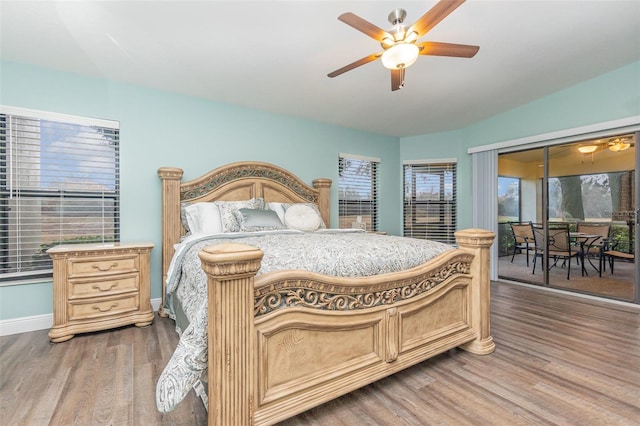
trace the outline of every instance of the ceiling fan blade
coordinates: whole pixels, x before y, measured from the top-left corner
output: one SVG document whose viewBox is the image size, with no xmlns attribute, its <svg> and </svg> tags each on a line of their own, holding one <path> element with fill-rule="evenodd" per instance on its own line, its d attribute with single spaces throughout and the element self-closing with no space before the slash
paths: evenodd
<svg viewBox="0 0 640 426">
<path fill-rule="evenodd" d="M 391 90 L 394 91 L 401 89 L 404 85 L 405 68 L 398 68 L 400 69 L 395 69 L 391 70 Z"/>
<path fill-rule="evenodd" d="M 366 20 L 352 13 L 348 12 L 339 16 L 338 19 L 343 22 L 362 32 L 367 35 L 376 40 L 380 42 L 385 38 L 390 38 L 392 41 L 394 37 L 382 29 Z"/>
<path fill-rule="evenodd" d="M 424 35 L 447 16 L 462 4 L 466 0 L 442 0 L 428 11 L 411 26 L 407 32 L 407 35 L 414 31 L 418 34 L 417 38 L 421 37 Z"/>
<path fill-rule="evenodd" d="M 420 49 L 419 55 L 449 56 L 452 57 L 458 57 L 471 58 L 478 52 L 479 46 L 448 43 L 434 42 L 425 42 L 423 43 L 417 43 L 417 45 Z"/>
<path fill-rule="evenodd" d="M 358 60 L 343 67 L 328 74 L 328 77 L 332 78 L 342 74 L 355 68 L 363 65 L 373 61 L 379 58 L 383 53 L 375 53 L 377 54 L 372 54 Z"/>
</svg>

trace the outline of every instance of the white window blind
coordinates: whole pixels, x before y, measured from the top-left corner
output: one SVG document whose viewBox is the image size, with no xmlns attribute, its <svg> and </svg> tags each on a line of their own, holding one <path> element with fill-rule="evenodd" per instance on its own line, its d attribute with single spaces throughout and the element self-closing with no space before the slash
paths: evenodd
<svg viewBox="0 0 640 426">
<path fill-rule="evenodd" d="M 51 276 L 52 263 L 46 252 L 48 248 L 63 243 L 110 242 L 119 240 L 119 126 L 115 123 L 106 127 L 104 121 L 78 117 L 75 121 L 72 117 L 34 111 L 19 114 L 6 112 L 3 107 L 0 119 L 0 282 Z"/>
<path fill-rule="evenodd" d="M 339 154 L 339 228 L 361 227 L 369 231 L 378 231 L 378 210 L 377 185 L 379 159 L 345 154 Z"/>
<path fill-rule="evenodd" d="M 407 163 L 403 164 L 404 197 L 403 216 L 404 220 L 403 235 L 409 237 L 429 239 L 450 244 L 455 244 L 456 218 L 456 163 L 454 159 L 438 162 Z"/>
</svg>

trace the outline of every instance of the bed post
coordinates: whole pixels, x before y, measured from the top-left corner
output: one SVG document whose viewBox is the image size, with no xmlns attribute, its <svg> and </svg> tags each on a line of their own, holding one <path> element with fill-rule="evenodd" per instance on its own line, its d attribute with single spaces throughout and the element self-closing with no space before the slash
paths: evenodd
<svg viewBox="0 0 640 426">
<path fill-rule="evenodd" d="M 208 277 L 208 375 L 208 424 L 219 426 L 235 425 L 240 426 L 252 426 L 255 409 L 256 339 L 254 328 L 254 277 L 260 267 L 263 252 L 255 247 L 234 242 L 205 247 L 199 254 L 203 268 Z"/>
<path fill-rule="evenodd" d="M 166 276 L 174 252 L 173 245 L 179 241 L 182 233 L 182 228 L 180 216 L 180 187 L 183 170 L 178 168 L 166 167 L 158 168 L 158 175 L 162 181 L 162 301 L 158 313 L 162 317 L 168 316 L 165 310 Z"/>
<path fill-rule="evenodd" d="M 332 179 L 322 178 L 316 179 L 312 182 L 314 188 L 319 191 L 318 208 L 321 214 L 323 220 L 327 228 L 330 228 L 330 190 L 332 183 Z"/>
<path fill-rule="evenodd" d="M 495 347 L 490 330 L 490 248 L 495 237 L 493 232 L 480 229 L 468 229 L 455 232 L 456 240 L 459 246 L 474 253 L 474 258 L 471 264 L 472 287 L 471 292 L 471 324 L 477 335 L 476 339 L 460 346 L 460 348 L 476 354 L 488 354 L 494 351 Z"/>
</svg>

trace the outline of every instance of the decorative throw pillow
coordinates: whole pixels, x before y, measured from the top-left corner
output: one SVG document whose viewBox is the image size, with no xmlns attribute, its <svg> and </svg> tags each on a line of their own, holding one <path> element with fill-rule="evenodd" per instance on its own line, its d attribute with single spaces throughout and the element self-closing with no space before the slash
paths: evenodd
<svg viewBox="0 0 640 426">
<path fill-rule="evenodd" d="M 237 211 L 236 215 L 241 231 L 249 232 L 256 231 L 269 230 L 284 229 L 285 227 L 279 218 L 276 212 L 271 210 L 265 210 L 242 208 Z"/>
<path fill-rule="evenodd" d="M 236 217 L 236 213 L 240 208 L 259 209 L 264 209 L 265 204 L 263 198 L 254 198 L 254 199 L 243 201 L 217 201 L 216 203 L 219 208 L 223 232 L 240 232 L 240 226 Z"/>
<path fill-rule="evenodd" d="M 309 232 L 315 231 L 321 227 L 322 220 L 319 214 L 311 207 L 305 204 L 296 204 L 286 209 L 285 216 L 285 223 L 288 228 Z"/>
</svg>

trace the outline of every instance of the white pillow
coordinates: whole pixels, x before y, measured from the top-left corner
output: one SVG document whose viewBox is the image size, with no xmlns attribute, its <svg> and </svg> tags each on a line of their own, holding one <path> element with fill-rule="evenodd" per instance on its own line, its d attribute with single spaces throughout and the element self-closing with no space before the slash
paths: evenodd
<svg viewBox="0 0 640 426">
<path fill-rule="evenodd" d="M 218 206 L 216 204 L 207 202 L 202 202 L 200 203 L 195 203 L 185 207 L 185 214 L 190 232 L 194 234 L 199 234 L 203 233 L 207 234 L 222 233 L 222 222 Z"/>
<path fill-rule="evenodd" d="M 221 217 L 218 206 L 213 203 L 199 203 L 202 205 L 199 207 L 200 219 L 200 230 L 202 233 L 209 234 L 219 233 L 223 232 Z"/>
<path fill-rule="evenodd" d="M 289 228 L 310 232 L 315 231 L 320 228 L 322 221 L 321 216 L 312 208 L 303 204 L 296 204 L 286 209 L 284 217 L 285 221 L 284 220 L 285 225 Z"/>
</svg>

